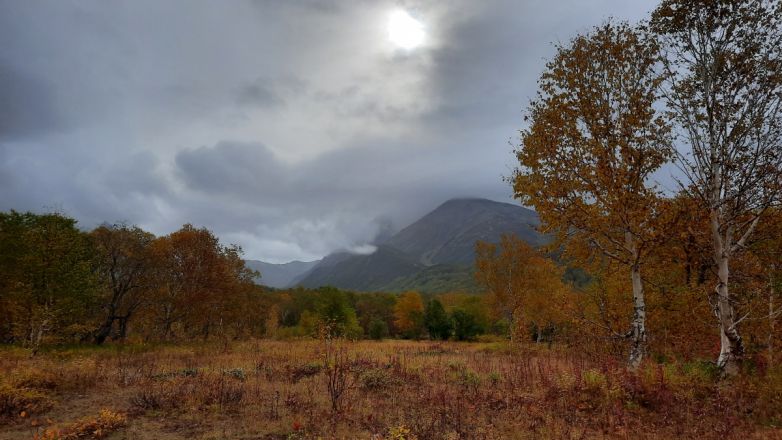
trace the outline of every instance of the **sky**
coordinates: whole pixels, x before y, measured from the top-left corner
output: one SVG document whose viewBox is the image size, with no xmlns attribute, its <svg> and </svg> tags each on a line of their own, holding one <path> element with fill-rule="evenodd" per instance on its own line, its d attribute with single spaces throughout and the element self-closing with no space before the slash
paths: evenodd
<svg viewBox="0 0 782 440">
<path fill-rule="evenodd" d="M 0 0 L 0 210 L 66 213 L 88 229 L 104 222 L 130 222 L 161 236 L 189 223 L 212 230 L 223 242 L 241 245 L 247 258 L 279 263 L 294 260 L 314 260 L 339 249 L 366 252 L 377 235 L 400 229 L 452 197 L 478 197 L 513 203 L 511 187 L 502 179 L 514 169 L 513 145 L 523 124 L 523 111 L 536 92 L 536 82 L 555 46 L 611 17 L 633 22 L 645 18 L 657 2 L 646 0 L 406 0 L 241 0 L 223 1 L 201 0 Z M 415 48 L 391 38 L 389 23 L 402 12 L 419 33 Z"/>
</svg>

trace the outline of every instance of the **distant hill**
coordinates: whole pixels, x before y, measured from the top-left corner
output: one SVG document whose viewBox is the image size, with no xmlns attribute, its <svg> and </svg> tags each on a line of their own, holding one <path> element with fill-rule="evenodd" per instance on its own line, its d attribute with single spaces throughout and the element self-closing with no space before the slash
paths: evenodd
<svg viewBox="0 0 782 440">
<path fill-rule="evenodd" d="M 318 264 L 320 260 L 308 262 L 294 261 L 282 264 L 277 264 L 269 263 L 257 260 L 245 260 L 245 264 L 249 268 L 260 272 L 262 277 L 255 282 L 271 287 L 280 288 L 286 287 L 292 284 L 305 273 L 310 270 Z"/>
<path fill-rule="evenodd" d="M 389 291 L 418 290 L 426 292 L 437 292 L 463 290 L 474 291 L 477 287 L 472 277 L 475 241 L 498 242 L 502 234 L 514 234 L 534 246 L 545 243 L 545 237 L 535 230 L 539 223 L 537 215 L 534 211 L 515 205 L 482 199 L 454 199 L 446 202 L 431 212 L 383 242 L 375 253 L 368 255 L 353 255 L 342 252 L 329 255 L 292 284 L 308 287 L 331 285 L 340 288 L 363 291 Z"/>
</svg>

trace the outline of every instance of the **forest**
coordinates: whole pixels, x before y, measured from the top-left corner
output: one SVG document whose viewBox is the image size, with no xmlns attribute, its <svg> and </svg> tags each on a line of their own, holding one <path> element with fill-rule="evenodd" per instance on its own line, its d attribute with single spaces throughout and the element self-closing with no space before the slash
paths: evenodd
<svg viewBox="0 0 782 440">
<path fill-rule="evenodd" d="M 612 19 L 558 46 L 546 65 L 514 148 L 515 168 L 506 179 L 519 203 L 534 208 L 551 243 L 537 248 L 510 234 L 497 243 L 476 242 L 474 275 L 478 290 L 436 294 L 356 292 L 329 287 L 274 289 L 255 284 L 256 273 L 244 266 L 241 247 L 222 243 L 210 230 L 189 225 L 160 237 L 129 224 L 105 224 L 87 232 L 63 213 L 0 212 L 0 365 L 0 419 L 9 420 L 10 434 L 39 438 L 98 438 L 125 430 L 133 438 L 193 437 L 214 438 L 770 438 L 782 435 L 782 354 L 782 63 L 782 1 L 665 1 L 639 26 Z M 84 405 L 108 408 L 66 425 L 42 421 L 70 393 L 90 394 Z M 73 418 L 76 413 L 62 410 L 61 419 Z M 260 416 L 268 425 L 247 422 Z"/>
<path fill-rule="evenodd" d="M 244 339 L 249 338 L 288 338 L 316 336 L 319 328 L 329 323 L 333 335 L 352 339 L 398 337 L 420 339 L 432 335 L 436 339 L 471 340 L 485 333 L 506 334 L 509 322 L 492 317 L 483 295 L 460 292 L 429 296 L 412 291 L 401 294 L 359 293 L 324 287 L 317 289 L 296 288 L 281 290 L 254 284 L 256 273 L 246 268 L 239 247 L 222 245 L 210 231 L 187 225 L 167 236 L 157 237 L 132 225 L 103 225 L 89 232 L 78 230 L 76 221 L 59 214 L 10 213 L 0 213 L 2 257 L 2 342 L 28 348 L 33 354 L 43 345 L 118 342 L 170 342 Z"/>
</svg>

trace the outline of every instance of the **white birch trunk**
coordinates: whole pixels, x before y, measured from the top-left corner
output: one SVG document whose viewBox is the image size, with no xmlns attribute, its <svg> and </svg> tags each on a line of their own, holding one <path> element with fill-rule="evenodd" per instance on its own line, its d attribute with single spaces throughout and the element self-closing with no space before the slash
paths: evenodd
<svg viewBox="0 0 782 440">
<path fill-rule="evenodd" d="M 646 354 L 647 348 L 647 338 L 645 324 L 646 315 L 644 291 L 641 276 L 639 259 L 637 247 L 629 231 L 626 235 L 626 242 L 633 256 L 633 263 L 631 266 L 631 274 L 634 312 L 631 327 L 631 347 L 628 362 L 630 368 L 634 370 L 640 366 Z"/>
<path fill-rule="evenodd" d="M 769 333 L 767 337 L 768 359 L 768 367 L 772 368 L 774 364 L 774 341 L 776 312 L 774 302 L 775 288 L 773 275 L 775 271 L 775 266 L 772 262 L 769 277 Z"/>
<path fill-rule="evenodd" d="M 724 241 L 720 231 L 720 221 L 719 212 L 712 208 L 711 217 L 712 240 L 715 260 L 718 270 L 718 282 L 715 290 L 717 297 L 715 312 L 718 320 L 720 331 L 720 353 L 717 361 L 717 365 L 725 375 L 736 375 L 739 371 L 739 364 L 743 356 L 743 342 L 736 325 L 734 305 L 729 290 L 729 267 L 730 251 L 729 247 L 732 240 L 732 231 L 729 226 Z"/>
<path fill-rule="evenodd" d="M 637 264 L 632 266 L 631 273 L 633 292 L 634 313 L 631 328 L 632 344 L 629 359 L 629 366 L 633 369 L 637 369 L 641 364 L 646 354 L 647 338 L 645 324 L 646 314 L 644 293 L 639 266 Z"/>
</svg>

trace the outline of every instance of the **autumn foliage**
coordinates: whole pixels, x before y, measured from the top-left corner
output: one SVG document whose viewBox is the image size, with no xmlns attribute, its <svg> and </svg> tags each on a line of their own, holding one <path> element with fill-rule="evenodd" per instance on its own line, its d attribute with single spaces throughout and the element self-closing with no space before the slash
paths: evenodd
<svg viewBox="0 0 782 440">
<path fill-rule="evenodd" d="M 508 179 L 519 202 L 536 209 L 549 244 L 538 249 L 509 234 L 496 243 L 475 243 L 476 292 L 350 292 L 332 287 L 271 289 L 255 283 L 261 275 L 246 268 L 239 246 L 223 244 L 209 229 L 188 225 L 160 237 L 129 224 L 103 225 L 87 232 L 62 213 L 0 212 L 0 402 L 0 421 L 33 438 L 102 438 L 135 422 L 150 430 L 192 436 L 251 438 L 506 438 L 519 434 L 525 438 L 764 438 L 779 434 L 782 387 L 782 114 L 782 0 L 663 0 L 647 21 L 637 25 L 611 20 L 559 45 L 541 75 L 514 153 L 518 166 Z M 74 418 L 65 407 L 73 398 L 91 411 Z M 214 432 L 195 432 L 196 420 L 212 425 Z M 42 419 L 53 412 L 70 422 Z M 96 411 L 108 399 L 113 409 Z"/>
<path fill-rule="evenodd" d="M 584 287 L 588 300 L 578 320 L 599 329 L 610 342 L 628 341 L 628 366 L 638 369 L 660 337 L 678 346 L 685 339 L 704 337 L 703 324 L 694 332 L 676 321 L 716 325 L 720 346 L 716 362 L 724 375 L 737 375 L 749 351 L 741 329 L 752 320 L 774 320 L 774 305 L 760 309 L 752 305 L 757 291 L 774 278 L 763 274 L 761 248 L 750 251 L 762 224 L 770 224 L 782 201 L 782 80 L 780 76 L 782 31 L 778 19 L 782 4 L 777 1 L 733 1 L 697 2 L 665 0 L 652 15 L 650 22 L 637 26 L 610 21 L 561 45 L 541 76 L 538 95 L 529 106 L 528 121 L 516 153 L 519 165 L 510 179 L 517 198 L 539 211 L 544 230 L 553 233 L 566 263 L 585 270 L 593 281 Z M 690 344 L 689 353 L 702 352 L 713 344 L 706 337 Z M 674 185 L 660 185 L 665 173 Z M 657 353 L 670 351 L 671 345 L 656 347 Z M 620 316 L 631 315 L 629 323 Z"/>
</svg>

